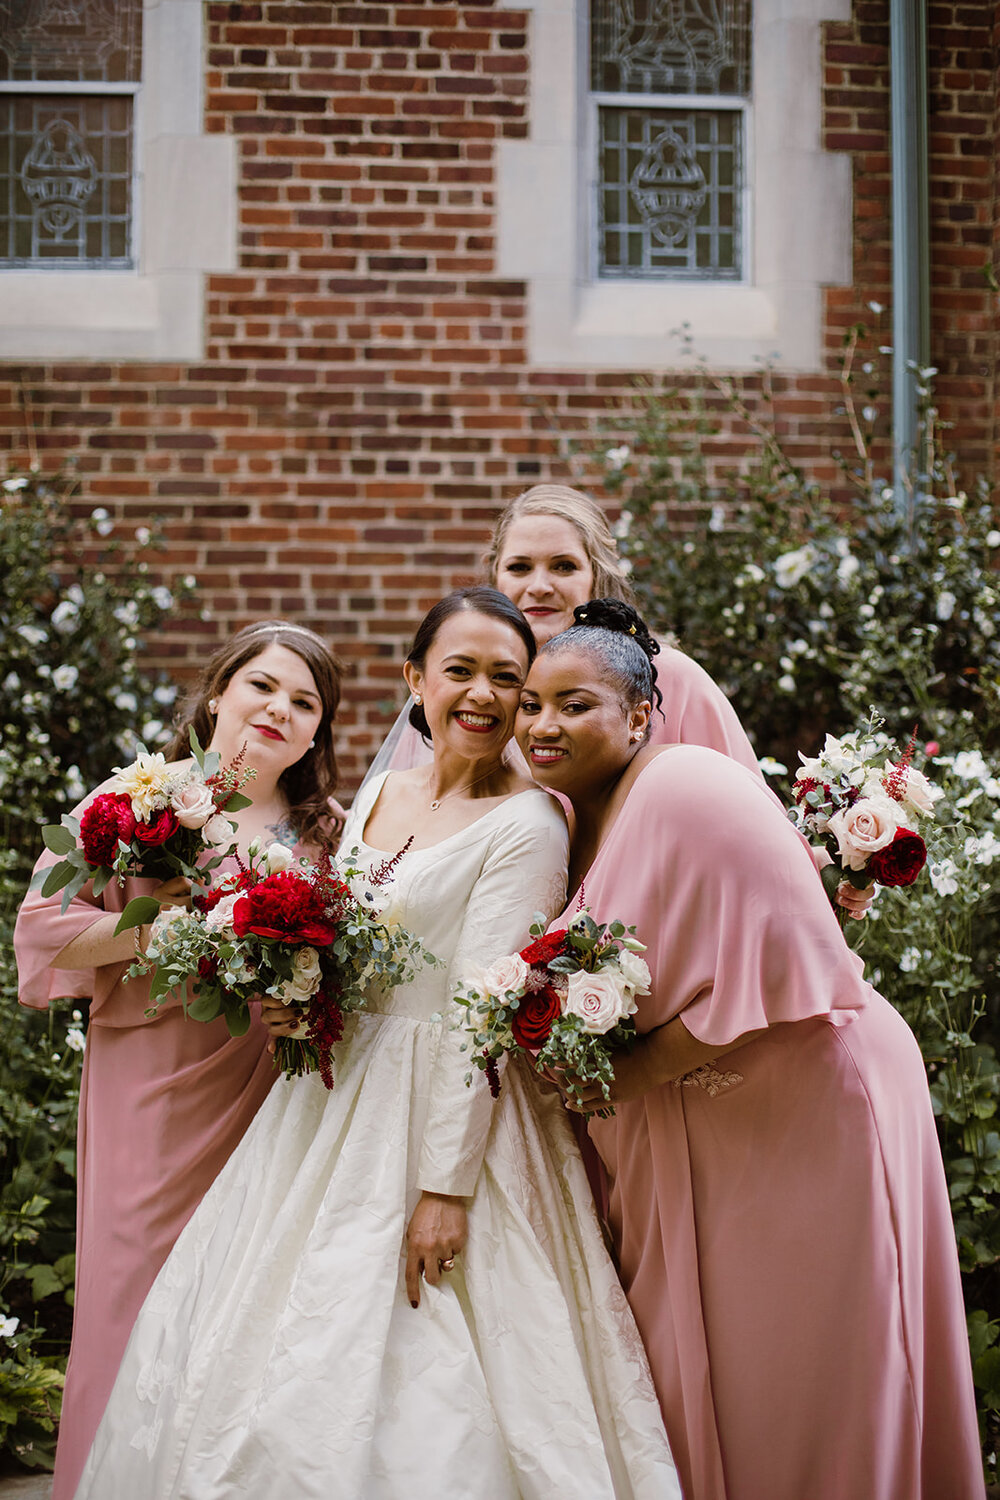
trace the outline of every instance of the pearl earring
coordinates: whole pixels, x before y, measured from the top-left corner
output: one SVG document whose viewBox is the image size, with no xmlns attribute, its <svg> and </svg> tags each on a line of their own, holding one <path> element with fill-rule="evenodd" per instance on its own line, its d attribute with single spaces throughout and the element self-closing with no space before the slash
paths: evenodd
<svg viewBox="0 0 1000 1500">
<path fill-rule="evenodd" d="M 422 698 L 420 694 L 414 694 L 414 701 L 417 706 L 420 706 L 422 703 Z"/>
<path fill-rule="evenodd" d="M 312 739 L 309 743 L 309 748 L 314 748 L 316 743 L 315 739 Z"/>
<path fill-rule="evenodd" d="M 217 714 L 218 706 L 218 698 L 212 698 L 207 705 L 208 712 L 212 715 Z"/>
</svg>

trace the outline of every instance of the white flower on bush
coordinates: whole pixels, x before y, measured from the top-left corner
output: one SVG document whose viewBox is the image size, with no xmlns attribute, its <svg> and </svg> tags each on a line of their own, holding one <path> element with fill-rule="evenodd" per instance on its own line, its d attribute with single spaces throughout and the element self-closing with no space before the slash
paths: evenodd
<svg viewBox="0 0 1000 1500">
<path fill-rule="evenodd" d="M 787 775 L 787 766 L 772 756 L 765 756 L 758 759 L 758 766 L 763 775 Z"/>
<path fill-rule="evenodd" d="M 67 796 L 72 801 L 76 802 L 81 800 L 86 792 L 86 786 L 79 768 L 74 763 L 66 771 L 64 784 Z"/>
<path fill-rule="evenodd" d="M 232 927 L 234 907 L 243 893 L 238 892 L 222 897 L 210 911 L 205 914 L 204 925 L 207 932 L 212 933 L 221 932 Z"/>
<path fill-rule="evenodd" d="M 849 808 L 839 810 L 829 820 L 828 829 L 837 839 L 839 856 L 846 868 L 859 871 L 865 867 L 871 854 L 884 848 L 891 843 L 900 824 L 901 806 L 887 796 L 861 798 Z"/>
<path fill-rule="evenodd" d="M 133 693 L 126 691 L 122 691 L 115 696 L 114 703 L 117 708 L 122 711 L 131 714 L 135 714 L 138 709 L 138 701 L 136 697 Z"/>
<path fill-rule="evenodd" d="M 139 612 L 137 603 L 133 600 L 129 600 L 115 608 L 112 613 L 117 622 L 133 629 L 139 622 Z"/>
<path fill-rule="evenodd" d="M 40 627 L 27 624 L 18 627 L 16 632 L 28 645 L 35 646 L 43 644 L 48 638 L 47 632 Z"/>
<path fill-rule="evenodd" d="M 991 770 L 981 753 L 977 750 L 958 752 L 950 762 L 954 774 L 962 780 L 976 780 L 983 781 L 991 777 Z M 949 764 L 948 759 L 944 757 L 944 763 Z"/>
<path fill-rule="evenodd" d="M 716 533 L 721 532 L 724 528 L 726 517 L 725 507 L 719 504 L 715 504 L 712 508 L 708 525 L 709 531 Z"/>
<path fill-rule="evenodd" d="M 613 470 L 620 470 L 626 465 L 630 457 L 630 449 L 627 443 L 623 445 L 606 450 L 605 457 L 607 463 Z"/>
<path fill-rule="evenodd" d="M 934 889 L 939 896 L 948 896 L 956 893 L 959 887 L 958 876 L 958 868 L 951 858 L 946 858 L 940 861 L 931 863 L 928 868 L 929 878 Z"/>
<path fill-rule="evenodd" d="M 837 572 L 838 582 L 842 588 L 847 586 L 860 567 L 858 560 L 851 554 L 842 557 L 838 565 Z"/>
<path fill-rule="evenodd" d="M 54 609 L 50 617 L 50 621 L 54 628 L 61 633 L 68 633 L 74 629 L 79 618 L 80 611 L 75 602 L 69 599 L 63 599 Z"/>
<path fill-rule="evenodd" d="M 945 622 L 951 619 L 954 613 L 957 602 L 955 594 L 949 590 L 942 590 L 937 599 L 935 609 L 936 618 L 941 622 Z"/>
<path fill-rule="evenodd" d="M 161 684 L 155 688 L 152 695 L 155 702 L 162 707 L 172 707 L 177 695 L 177 690 L 173 685 Z"/>
<path fill-rule="evenodd" d="M 783 589 L 791 588 L 810 572 L 817 560 L 817 551 L 811 543 L 783 554 L 777 558 L 774 565 L 775 581 Z"/>
<path fill-rule="evenodd" d="M 295 862 L 295 856 L 293 850 L 279 842 L 274 842 L 268 846 L 265 856 L 268 874 L 274 874 L 287 869 Z"/>
<path fill-rule="evenodd" d="M 58 691 L 71 691 L 77 684 L 79 677 L 79 669 L 73 664 L 64 664 L 57 667 L 52 673 L 52 684 Z"/>
<path fill-rule="evenodd" d="M 146 753 L 140 752 L 133 763 L 126 767 L 114 768 L 117 789 L 129 796 L 133 813 L 140 820 L 148 820 L 150 814 L 164 806 L 173 774 L 162 753 Z"/>
<path fill-rule="evenodd" d="M 91 520 L 98 535 L 102 537 L 109 535 L 114 528 L 114 524 L 105 507 L 98 507 L 91 514 Z"/>
<path fill-rule="evenodd" d="M 529 967 L 518 952 L 497 959 L 483 970 L 481 976 L 481 984 L 487 994 L 498 996 L 510 992 L 520 995 L 524 993 L 529 975 Z"/>
<path fill-rule="evenodd" d="M 915 947 L 907 947 L 900 955 L 898 963 L 899 969 L 906 974 L 916 971 L 920 965 L 922 960 L 921 951 Z"/>
<path fill-rule="evenodd" d="M 164 611 L 168 610 L 173 606 L 174 600 L 173 596 L 169 589 L 163 586 L 158 586 L 153 588 L 151 596 L 157 607 Z"/>
<path fill-rule="evenodd" d="M 77 1052 L 85 1051 L 86 1041 L 84 1032 L 78 1027 L 71 1027 L 67 1029 L 65 1037 L 65 1045 L 71 1050 Z"/>
<path fill-rule="evenodd" d="M 3 490 L 7 493 L 14 494 L 27 487 L 29 482 L 27 478 L 23 476 L 19 476 L 3 481 Z"/>
<path fill-rule="evenodd" d="M 19 1326 L 20 1319 L 15 1316 L 8 1316 L 10 1317 L 0 1318 L 0 1337 L 11 1338 L 16 1332 Z"/>
<path fill-rule="evenodd" d="M 986 546 L 993 548 L 1000 546 L 1000 530 L 992 529 L 986 534 L 985 541 Z"/>
<path fill-rule="evenodd" d="M 776 686 L 778 690 L 788 694 L 794 694 L 796 690 L 796 683 L 795 678 L 790 674 L 786 673 L 777 679 Z"/>
<path fill-rule="evenodd" d="M 280 998 L 287 1004 L 305 1004 L 318 989 L 321 977 L 321 972 L 318 951 L 314 948 L 307 945 L 295 950 L 292 956 L 293 975 L 288 979 L 283 981 L 280 987 Z"/>
<path fill-rule="evenodd" d="M 579 1016 L 584 1032 L 603 1035 L 621 1020 L 633 1014 L 637 1008 L 637 1004 L 620 970 L 606 968 L 594 973 L 579 971 L 570 974 L 563 1010 L 565 1014 Z"/>
<path fill-rule="evenodd" d="M 190 829 L 203 828 L 206 823 L 215 813 L 215 806 L 212 793 L 206 784 L 198 778 L 187 781 L 175 789 L 170 799 L 170 806 L 176 815 L 181 826 Z"/>
<path fill-rule="evenodd" d="M 634 994 L 644 995 L 650 993 L 651 975 L 647 964 L 639 955 L 626 949 L 622 949 L 618 955 L 618 964 L 626 983 Z"/>
<path fill-rule="evenodd" d="M 978 865 L 991 865 L 995 859 L 1000 858 L 1000 841 L 991 829 L 978 836 L 971 836 L 966 839 L 964 846 L 965 856 Z"/>
<path fill-rule="evenodd" d="M 202 836 L 206 843 L 216 848 L 231 845 L 235 835 L 235 827 L 230 821 L 220 813 L 214 813 L 202 827 Z"/>
<path fill-rule="evenodd" d="M 151 540 L 152 533 L 148 527 L 144 526 L 136 527 L 135 538 L 138 544 L 143 547 L 148 546 Z"/>
</svg>

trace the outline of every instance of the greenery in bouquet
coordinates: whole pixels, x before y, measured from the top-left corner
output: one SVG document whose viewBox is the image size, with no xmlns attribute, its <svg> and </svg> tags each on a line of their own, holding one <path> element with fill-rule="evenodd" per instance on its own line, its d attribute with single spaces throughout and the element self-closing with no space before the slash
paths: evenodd
<svg viewBox="0 0 1000 1500">
<path fill-rule="evenodd" d="M 344 1013 L 363 1007 L 372 984 L 387 989 L 412 977 L 417 962 L 435 962 L 408 931 L 385 917 L 381 886 L 393 862 L 366 878 L 350 863 L 337 864 L 325 853 L 315 862 L 295 858 L 291 850 L 276 842 L 265 848 L 256 840 L 237 872 L 195 897 L 192 911 L 167 907 L 154 921 L 146 953 L 129 972 L 151 972 L 151 1015 L 168 995 L 181 995 L 187 1015 L 204 1023 L 224 1015 L 232 1035 L 243 1035 L 250 1025 L 250 1003 L 265 994 L 302 1011 L 305 1036 L 278 1038 L 275 1062 L 290 1076 L 318 1070 L 326 1087 L 333 1088 L 332 1049 L 341 1038 Z"/>
<path fill-rule="evenodd" d="M 650 975 L 634 930 L 617 920 L 599 925 L 585 909 L 572 918 L 567 928 L 547 934 L 544 914 L 537 914 L 529 932 L 534 940 L 520 952 L 502 957 L 465 980 L 455 999 L 468 1010 L 465 1025 L 471 1039 L 473 1064 L 485 1072 L 494 1098 L 500 1090 L 499 1060 L 507 1053 L 529 1057 L 538 1071 L 556 1072 L 570 1097 L 579 1101 L 582 1085 L 598 1082 L 607 1100 L 614 1075 L 614 1054 L 634 1041 L 637 997 L 649 993 Z M 597 1112 L 601 1117 L 615 1113 L 611 1107 Z"/>
<path fill-rule="evenodd" d="M 96 897 L 114 876 L 121 882 L 129 876 L 167 880 L 177 875 L 200 883 L 234 847 L 237 827 L 224 815 L 250 805 L 240 789 L 256 772 L 241 767 L 242 753 L 233 764 L 221 769 L 219 752 L 203 750 L 192 727 L 190 734 L 192 761 L 187 764 L 168 764 L 162 753 L 149 753 L 141 742 L 134 762 L 116 769 L 108 790 L 97 795 L 78 818 L 65 813 L 60 824 L 42 827 L 46 848 L 66 857 L 37 872 L 31 884 L 47 897 L 62 891 L 62 910 L 89 881 Z M 159 904 L 151 897 L 135 898 L 124 910 L 117 931 L 147 922 L 159 911 Z"/>
<path fill-rule="evenodd" d="M 152 525 L 123 532 L 104 510 L 77 507 L 71 474 L 48 476 L 33 467 L 9 470 L 0 481 L 0 726 L 0 1098 L 0 1449 L 30 1467 L 51 1468 L 72 1313 L 75 1215 L 75 1120 L 86 1025 L 86 1002 L 38 1013 L 17 1005 L 17 976 L 11 944 L 14 917 L 42 842 L 40 833 L 136 748 L 137 735 L 153 744 L 164 734 L 175 697 L 174 685 L 139 666 L 144 641 L 194 590 L 193 577 L 165 583 L 156 577 L 161 540 Z"/>
</svg>

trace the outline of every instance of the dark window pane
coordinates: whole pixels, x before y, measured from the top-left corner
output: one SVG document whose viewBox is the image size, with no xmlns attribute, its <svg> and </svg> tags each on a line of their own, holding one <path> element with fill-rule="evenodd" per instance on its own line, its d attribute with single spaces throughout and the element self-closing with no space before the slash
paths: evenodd
<svg viewBox="0 0 1000 1500">
<path fill-rule="evenodd" d="M 713 94 L 750 95 L 750 0 L 594 0 L 590 7 L 591 41 L 591 87 L 595 92 Z"/>
<path fill-rule="evenodd" d="M 599 274 L 609 276 L 740 278 L 739 237 L 742 174 L 742 117 L 732 111 L 604 108 L 599 109 L 600 159 L 607 167 L 598 191 L 600 261 Z M 609 230 L 622 231 L 617 242 Z M 606 165 L 615 157 L 613 172 Z"/>
<path fill-rule="evenodd" d="M 10 0 L 0 5 L 0 81 L 96 81 L 139 82 L 141 75 L 141 0 Z"/>
<path fill-rule="evenodd" d="M 0 265 L 94 265 L 131 266 L 132 132 L 133 103 L 131 97 L 0 95 L 2 154 L 0 165 Z"/>
</svg>

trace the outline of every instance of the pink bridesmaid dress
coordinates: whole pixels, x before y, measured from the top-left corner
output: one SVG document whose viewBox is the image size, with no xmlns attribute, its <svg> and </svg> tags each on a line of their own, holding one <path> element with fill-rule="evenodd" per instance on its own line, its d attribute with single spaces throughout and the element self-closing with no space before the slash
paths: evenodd
<svg viewBox="0 0 1000 1500">
<path fill-rule="evenodd" d="M 71 1500 L 138 1311 L 174 1242 L 249 1125 L 277 1075 L 265 1048 L 268 1035 L 257 1016 L 245 1036 L 231 1039 L 223 1019 L 207 1025 L 186 1020 L 179 1002 L 170 1001 L 148 1020 L 149 981 L 124 981 L 126 963 L 77 972 L 51 967 L 52 958 L 105 912 L 118 911 L 135 895 L 151 892 L 156 882 L 128 880 L 122 889 L 113 880 L 96 902 L 88 887 L 60 914 L 60 895 L 48 900 L 30 891 L 21 907 L 14 934 L 21 1004 L 41 1010 L 57 999 L 92 998 L 82 1075 L 78 1130 L 76 1286 L 72 1343 L 63 1401 L 52 1500 Z M 54 856 L 45 853 L 38 865 L 54 863 Z"/>
<path fill-rule="evenodd" d="M 981 1500 L 985 1493 L 953 1225 L 922 1059 L 916 1041 L 898 1013 L 864 981 L 862 963 L 847 947 L 805 847 L 758 780 L 713 751 L 680 744 L 663 751 L 642 770 L 585 880 L 584 902 L 596 917 L 636 923 L 654 981 L 636 1016 L 641 1033 L 680 1015 L 695 1038 L 719 1047 L 754 1029 L 765 1034 L 679 1080 L 619 1106 L 614 1118 L 589 1122 L 610 1181 L 610 1220 L 624 1283 L 648 1353 L 686 1500 Z"/>
</svg>

